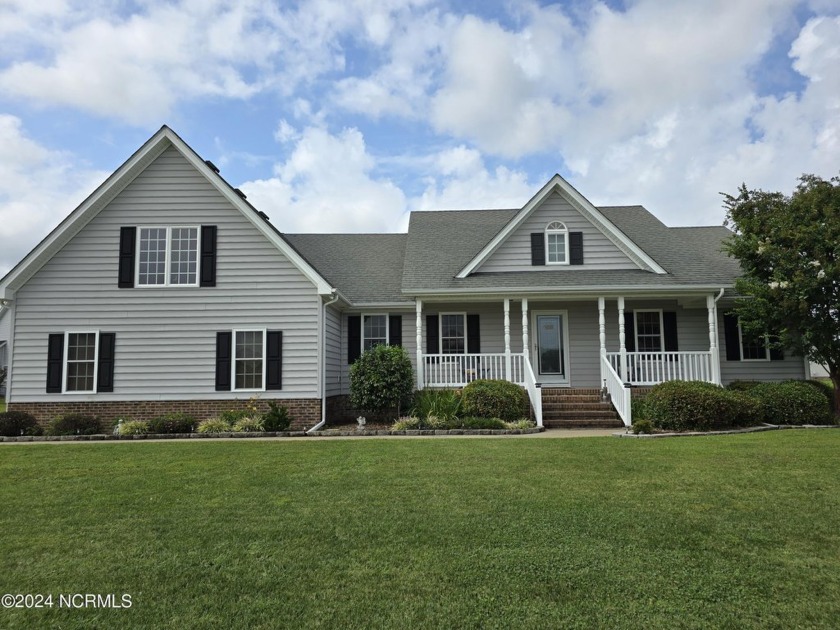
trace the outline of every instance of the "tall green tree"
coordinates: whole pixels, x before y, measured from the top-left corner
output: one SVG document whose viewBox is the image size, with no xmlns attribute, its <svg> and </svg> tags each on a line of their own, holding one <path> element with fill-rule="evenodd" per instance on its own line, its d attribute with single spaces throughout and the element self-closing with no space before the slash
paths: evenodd
<svg viewBox="0 0 840 630">
<path fill-rule="evenodd" d="M 736 310 L 746 334 L 760 335 L 770 331 L 774 333 L 773 342 L 826 366 L 835 388 L 834 397 L 835 413 L 840 414 L 840 176 L 826 180 L 813 175 L 803 175 L 795 191 L 789 196 L 782 193 L 748 189 L 743 184 L 736 196 L 726 195 L 727 224 L 735 233 L 724 246 L 729 254 L 740 260 L 744 276 L 737 281 L 736 289 L 745 298 L 738 300 Z"/>
</svg>

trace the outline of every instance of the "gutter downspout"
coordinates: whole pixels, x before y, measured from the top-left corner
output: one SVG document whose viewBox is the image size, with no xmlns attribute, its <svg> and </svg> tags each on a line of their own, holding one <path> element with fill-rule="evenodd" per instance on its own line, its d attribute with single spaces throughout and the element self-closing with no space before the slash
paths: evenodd
<svg viewBox="0 0 840 630">
<path fill-rule="evenodd" d="M 336 289 L 331 289 L 331 299 L 323 304 L 323 315 L 322 319 L 323 325 L 323 343 L 322 362 L 321 369 L 322 373 L 321 384 L 321 398 L 322 408 L 321 421 L 305 432 L 310 435 L 325 425 L 326 421 L 326 350 L 327 338 L 326 340 L 327 328 L 326 319 L 328 306 L 335 303 L 340 299 Z"/>
</svg>

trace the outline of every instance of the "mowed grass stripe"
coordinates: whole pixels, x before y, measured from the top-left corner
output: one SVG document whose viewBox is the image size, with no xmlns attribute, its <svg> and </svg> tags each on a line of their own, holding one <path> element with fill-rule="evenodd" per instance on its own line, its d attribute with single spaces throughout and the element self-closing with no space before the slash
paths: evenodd
<svg viewBox="0 0 840 630">
<path fill-rule="evenodd" d="M 837 463 L 840 431 L 817 430 L 675 440 L 551 439 L 399 440 L 18 445 L 0 447 L 0 593 L 130 593 L 134 604 L 127 610 L 0 610 L 0 627 L 44 627 L 315 627 L 834 627 L 840 615 L 840 467 Z"/>
</svg>

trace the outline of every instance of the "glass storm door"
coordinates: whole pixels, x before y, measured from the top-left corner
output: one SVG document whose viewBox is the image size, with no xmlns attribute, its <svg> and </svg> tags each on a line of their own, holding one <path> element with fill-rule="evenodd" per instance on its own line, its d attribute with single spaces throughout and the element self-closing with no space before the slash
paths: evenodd
<svg viewBox="0 0 840 630">
<path fill-rule="evenodd" d="M 537 330 L 537 366 L 539 375 L 561 380 L 565 378 L 565 370 L 563 328 L 562 315 L 556 314 L 536 316 Z"/>
</svg>

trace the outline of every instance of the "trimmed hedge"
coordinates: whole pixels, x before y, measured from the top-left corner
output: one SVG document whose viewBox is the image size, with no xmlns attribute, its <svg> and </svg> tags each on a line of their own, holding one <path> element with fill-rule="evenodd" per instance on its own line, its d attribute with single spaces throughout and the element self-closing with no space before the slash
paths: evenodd
<svg viewBox="0 0 840 630">
<path fill-rule="evenodd" d="M 527 412 L 528 399 L 525 390 L 518 385 L 502 380 L 479 379 L 471 382 L 464 388 L 462 396 L 462 411 L 465 416 L 472 416 L 486 418 L 497 418 L 508 421 L 513 421 L 522 418 Z"/>
<path fill-rule="evenodd" d="M 194 429 L 196 422 L 195 418 L 185 413 L 171 413 L 154 418 L 148 422 L 148 433 L 156 434 L 191 433 Z"/>
<path fill-rule="evenodd" d="M 52 436 L 75 435 L 92 435 L 102 433 L 102 428 L 100 420 L 94 416 L 89 416 L 82 414 L 67 414 L 56 418 L 49 423 L 47 430 L 47 434 Z"/>
<path fill-rule="evenodd" d="M 828 401 L 827 397 L 812 385 L 804 381 L 787 381 L 779 383 L 762 383 L 749 391 L 748 395 L 758 401 L 763 407 L 766 422 L 777 425 L 782 424 L 796 425 L 807 424 L 832 424 L 832 408 Z"/>
<path fill-rule="evenodd" d="M 411 400 L 414 389 L 413 369 L 410 358 L 406 350 L 400 346 L 376 345 L 362 354 L 350 368 L 350 400 L 353 408 L 376 414 L 377 413 L 396 412 L 397 418 L 404 404 Z"/>
<path fill-rule="evenodd" d="M 645 416 L 655 428 L 672 431 L 706 431 L 760 424 L 763 418 L 762 406 L 742 392 L 731 391 L 710 383 L 698 381 L 671 381 L 654 386 L 645 399 Z"/>
<path fill-rule="evenodd" d="M 20 411 L 7 411 L 0 414 L 0 436 L 5 436 L 12 437 L 24 435 L 40 435 L 42 431 L 33 415 Z"/>
</svg>

